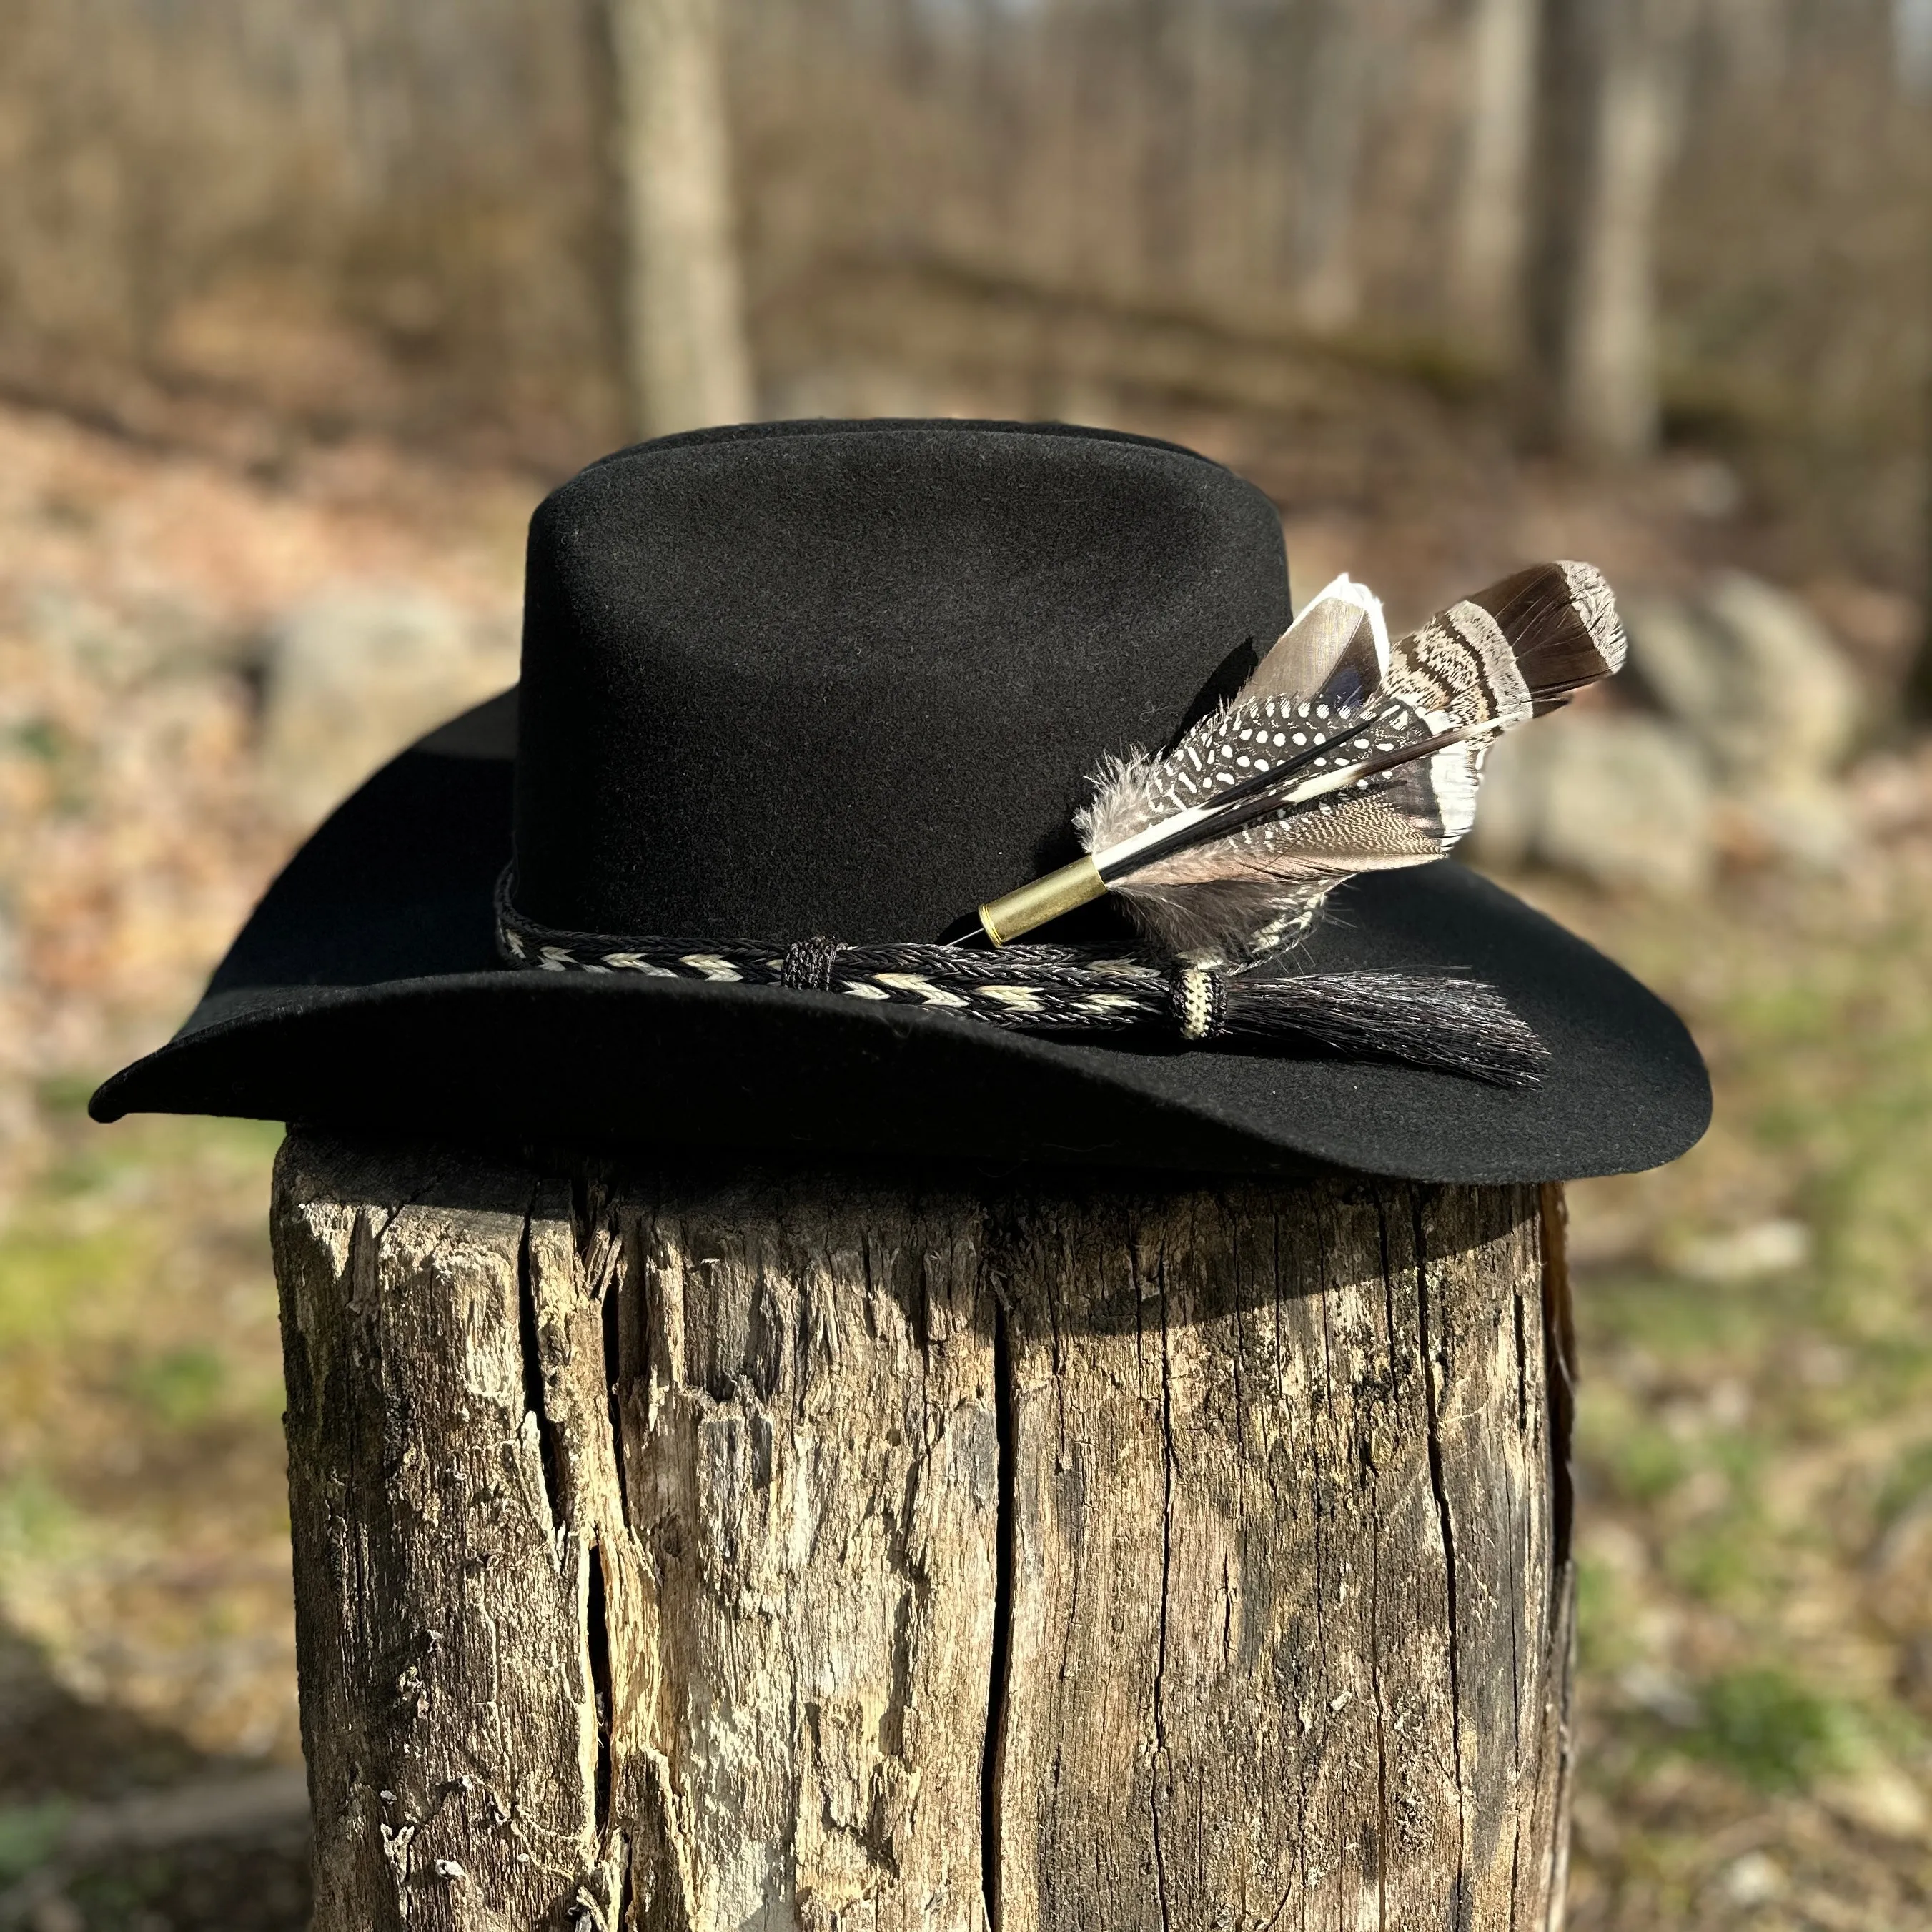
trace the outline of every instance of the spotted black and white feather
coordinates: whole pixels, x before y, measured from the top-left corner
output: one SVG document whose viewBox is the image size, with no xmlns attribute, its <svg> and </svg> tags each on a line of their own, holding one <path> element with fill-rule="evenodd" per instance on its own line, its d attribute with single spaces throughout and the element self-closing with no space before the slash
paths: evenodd
<svg viewBox="0 0 1932 1932">
<path fill-rule="evenodd" d="M 1525 570 L 1454 606 L 1391 646 L 1379 602 L 1361 586 L 1339 578 L 1308 605 L 1232 700 L 1157 756 L 1136 751 L 1101 771 L 1076 829 L 1102 879 L 1162 949 L 1183 961 L 1235 969 L 1274 952 L 1306 932 L 1335 884 L 1358 872 L 1418 864 L 1447 854 L 1472 825 L 1484 753 L 1496 736 L 1620 668 L 1625 645 L 1607 584 L 1589 565 L 1560 562 Z"/>
</svg>

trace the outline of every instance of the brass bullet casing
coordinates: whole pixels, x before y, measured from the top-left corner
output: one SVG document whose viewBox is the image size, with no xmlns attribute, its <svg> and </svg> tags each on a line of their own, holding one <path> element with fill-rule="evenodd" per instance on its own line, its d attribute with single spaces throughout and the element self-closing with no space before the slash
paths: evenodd
<svg viewBox="0 0 1932 1932">
<path fill-rule="evenodd" d="M 1107 888 L 1090 854 L 979 908 L 979 917 L 984 932 L 995 946 L 1000 946 L 1063 914 L 1104 896 Z"/>
</svg>

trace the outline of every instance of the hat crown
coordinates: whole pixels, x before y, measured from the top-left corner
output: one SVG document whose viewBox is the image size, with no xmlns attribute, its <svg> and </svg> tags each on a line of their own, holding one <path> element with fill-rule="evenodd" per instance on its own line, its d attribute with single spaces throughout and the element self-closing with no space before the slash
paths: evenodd
<svg viewBox="0 0 1932 1932">
<path fill-rule="evenodd" d="M 605 458 L 552 494 L 532 520 L 515 790 L 515 869 L 520 906 L 542 922 L 586 931 L 794 940 L 823 932 L 854 942 L 933 938 L 978 903 L 1072 853 L 1069 822 L 1087 776 L 1107 754 L 1163 742 L 1289 619 L 1280 524 L 1264 496 L 1216 464 L 1168 444 L 1052 425 L 809 422 L 667 439 Z"/>
</svg>

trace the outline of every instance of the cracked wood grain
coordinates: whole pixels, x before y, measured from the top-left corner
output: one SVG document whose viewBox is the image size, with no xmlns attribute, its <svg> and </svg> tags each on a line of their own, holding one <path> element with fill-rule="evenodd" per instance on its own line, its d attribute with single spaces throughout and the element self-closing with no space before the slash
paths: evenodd
<svg viewBox="0 0 1932 1932">
<path fill-rule="evenodd" d="M 1557 1192 L 1344 1183 L 967 1190 L 880 1176 L 512 1163 L 293 1133 L 278 1164 L 274 1224 L 284 1318 L 303 1714 L 316 1823 L 317 1927 L 639 1928 L 641 1932 L 1138 1932 L 1138 1928 L 1548 1928 L 1559 1922 L 1568 1751 L 1570 1352 Z"/>
</svg>

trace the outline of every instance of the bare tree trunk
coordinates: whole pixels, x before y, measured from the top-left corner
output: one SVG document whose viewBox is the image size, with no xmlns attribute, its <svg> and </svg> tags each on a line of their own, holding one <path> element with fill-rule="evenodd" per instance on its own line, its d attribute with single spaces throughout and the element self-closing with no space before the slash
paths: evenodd
<svg viewBox="0 0 1932 1932">
<path fill-rule="evenodd" d="M 1932 381 L 1928 381 L 1922 403 L 1924 446 L 1922 456 L 1920 526 L 1923 545 L 1920 562 L 1922 574 L 1921 616 L 1917 643 L 1908 663 L 1900 692 L 1900 709 L 1907 726 L 1922 732 L 1932 728 Z"/>
<path fill-rule="evenodd" d="M 1892 0 L 1892 14 L 1894 70 L 1900 91 L 1909 98 L 1923 100 L 1932 93 L 1932 7 L 1924 0 Z"/>
<path fill-rule="evenodd" d="M 1641 455 L 1654 446 L 1659 428 L 1654 252 L 1658 200 L 1678 119 L 1690 0 L 1542 0 L 1538 230 L 1530 261 L 1527 425 L 1537 440 L 1612 458 Z"/>
<path fill-rule="evenodd" d="M 623 198 L 627 254 L 625 293 L 627 360 L 639 430 L 646 436 L 744 419 L 753 414 L 754 400 L 735 241 L 717 0 L 608 0 L 616 105 L 616 157 Z"/>
<path fill-rule="evenodd" d="M 1538 0 L 1474 0 L 1468 25 L 1466 136 L 1455 230 L 1450 292 L 1458 320 L 1471 340 L 1506 365 L 1518 347 L 1521 285 L 1537 74 Z"/>
<path fill-rule="evenodd" d="M 284 1307 L 303 1715 L 317 1832 L 316 1932 L 398 1926 L 1046 1932 L 1360 1924 L 1544 1929 L 1559 1922 L 1568 1790 L 1570 1594 L 1567 1300 L 1556 1192 L 1354 1183 L 1006 1190 L 998 1197 L 900 1178 L 517 1165 L 293 1134 L 278 1162 L 273 1228 Z"/>
<path fill-rule="evenodd" d="M 1301 136 L 1298 145 L 1292 260 L 1296 302 L 1302 320 L 1316 330 L 1334 330 L 1354 320 L 1361 298 L 1353 232 L 1368 102 L 1370 58 L 1362 0 L 1318 0 L 1307 11 L 1312 35 L 1300 110 Z"/>
<path fill-rule="evenodd" d="M 1906 724 L 1920 732 L 1932 727 L 1932 594 L 1922 596 L 1922 616 L 1917 643 L 1908 665 L 1901 692 L 1901 708 Z M 1922 564 L 1928 585 L 1932 585 L 1932 452 L 1928 452 L 1927 499 L 1922 510 L 1926 540 L 1926 555 Z"/>
</svg>

